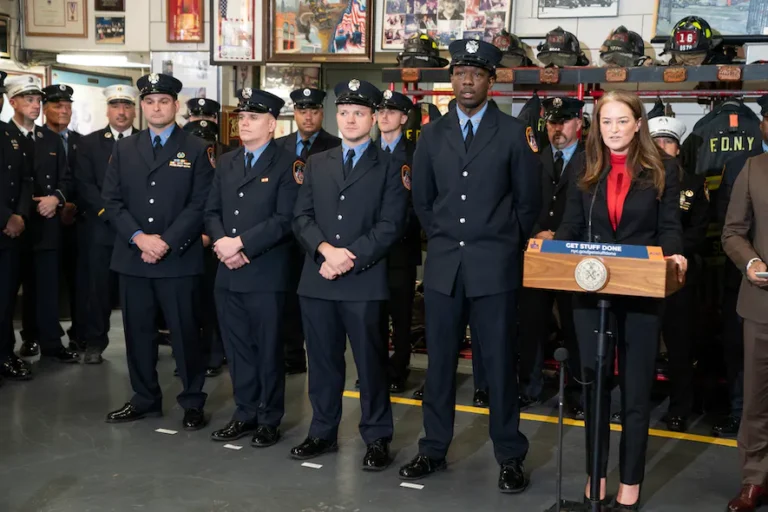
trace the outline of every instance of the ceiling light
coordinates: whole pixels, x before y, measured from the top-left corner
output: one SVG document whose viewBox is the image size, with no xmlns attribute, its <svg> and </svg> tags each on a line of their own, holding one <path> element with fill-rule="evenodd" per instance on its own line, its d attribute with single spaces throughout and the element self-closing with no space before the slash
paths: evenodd
<svg viewBox="0 0 768 512">
<path fill-rule="evenodd" d="M 87 54 L 57 54 L 57 62 L 63 64 L 96 67 L 136 68 L 150 68 L 149 64 L 138 63 L 129 61 L 127 56 L 123 55 Z"/>
</svg>

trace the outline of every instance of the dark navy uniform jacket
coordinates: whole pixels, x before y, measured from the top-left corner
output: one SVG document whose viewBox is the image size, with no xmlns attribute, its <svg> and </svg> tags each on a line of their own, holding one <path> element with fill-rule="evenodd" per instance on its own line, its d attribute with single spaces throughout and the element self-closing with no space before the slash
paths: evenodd
<svg viewBox="0 0 768 512">
<path fill-rule="evenodd" d="M 299 242 L 307 253 L 298 290 L 300 296 L 339 301 L 375 301 L 388 299 L 387 268 L 386 256 L 393 244 L 403 236 L 408 196 L 402 177 L 402 165 L 372 142 L 345 181 L 343 174 L 343 159 L 341 146 L 308 158 L 303 184 L 300 188 L 294 212 L 293 230 Z M 351 271 L 332 281 L 324 279 L 319 273 L 323 258 L 317 250 L 321 242 L 349 249 L 357 258 Z"/>
<path fill-rule="evenodd" d="M 8 126 L 8 131 L 11 137 L 17 140 L 32 163 L 32 177 L 34 181 L 33 196 L 37 197 L 54 195 L 58 198 L 60 207 L 74 194 L 74 185 L 71 171 L 68 165 L 63 143 L 59 135 L 37 126 L 33 127 L 36 142 L 32 143 L 24 137 L 15 124 L 11 122 Z M 34 202 L 30 220 L 27 224 L 23 237 L 26 245 L 35 250 L 50 250 L 58 248 L 61 228 L 61 221 L 58 214 L 50 219 L 45 219 L 36 212 L 37 203 Z"/>
<path fill-rule="evenodd" d="M 541 151 L 542 166 L 541 183 L 542 205 L 540 214 L 532 232 L 533 236 L 542 231 L 547 230 L 556 232 L 562 220 L 565 211 L 569 177 L 573 173 L 573 169 L 583 169 L 585 164 L 585 156 L 584 149 L 580 144 L 573 155 L 564 168 L 559 179 L 555 176 L 555 169 L 553 149 L 550 145 Z"/>
<path fill-rule="evenodd" d="M 283 292 L 289 290 L 290 250 L 293 238 L 291 228 L 294 207 L 299 186 L 293 175 L 293 165 L 296 160 L 295 154 L 279 148 L 275 142 L 271 141 L 249 172 L 245 169 L 244 147 L 225 154 L 219 158 L 212 187 L 206 204 L 205 221 L 206 232 L 214 242 L 220 238 L 240 236 L 250 263 L 236 270 L 230 270 L 223 263 L 219 263 L 216 278 L 216 287 L 238 292 Z"/>
<path fill-rule="evenodd" d="M 468 298 L 512 291 L 520 286 L 521 279 L 520 262 L 522 251 L 540 211 L 541 199 L 540 160 L 532 148 L 536 147 L 535 134 L 518 120 L 493 108 L 487 108 L 467 154 L 456 110 L 423 127 L 414 157 L 413 194 L 414 207 L 428 238 L 428 243 L 424 282 L 425 286 L 446 295 L 451 295 L 457 273 L 461 267 Z"/>
<path fill-rule="evenodd" d="M 1 233 L 11 216 L 15 214 L 23 217 L 26 225 L 22 238 L 25 234 L 36 204 L 33 207 L 32 194 L 33 184 L 30 167 L 21 141 L 17 135 L 11 135 L 10 127 L 5 123 L 0 122 L 0 249 L 14 247 L 20 242 L 21 238 L 13 239 Z"/>
<path fill-rule="evenodd" d="M 98 245 L 113 246 L 115 239 L 115 233 L 108 220 L 105 208 L 105 202 L 102 198 L 101 193 L 108 164 L 116 141 L 108 125 L 107 127 L 82 137 L 79 142 L 76 164 L 74 170 L 78 200 L 78 209 L 88 220 L 89 233 L 93 242 Z M 133 129 L 132 134 L 137 134 L 137 130 Z"/>
<path fill-rule="evenodd" d="M 103 185 L 102 197 L 105 202 L 106 214 L 117 234 L 110 268 L 119 273 L 139 277 L 160 278 L 198 275 L 203 273 L 203 249 L 201 237 L 203 229 L 203 213 L 213 174 L 212 162 L 214 150 L 204 141 L 183 131 L 180 127 L 176 126 L 155 160 L 149 130 L 144 130 L 115 144 Z M 158 234 L 170 247 L 170 252 L 157 264 L 143 263 L 140 249 L 129 241 L 139 229 L 146 234 Z"/>
<path fill-rule="evenodd" d="M 680 190 L 679 203 L 683 233 L 683 254 L 688 260 L 688 270 L 686 274 L 686 284 L 693 284 L 700 278 L 703 267 L 702 250 L 705 243 L 710 219 L 710 208 L 709 195 L 705 182 L 705 177 L 684 173 L 680 182 Z"/>
<path fill-rule="evenodd" d="M 308 157 L 328 150 L 337 147 L 341 146 L 341 139 L 332 135 L 323 129 L 321 129 L 318 134 L 315 140 L 308 151 Z M 275 141 L 279 147 L 288 151 L 296 157 L 296 147 L 297 136 L 295 132 L 276 139 Z"/>
</svg>

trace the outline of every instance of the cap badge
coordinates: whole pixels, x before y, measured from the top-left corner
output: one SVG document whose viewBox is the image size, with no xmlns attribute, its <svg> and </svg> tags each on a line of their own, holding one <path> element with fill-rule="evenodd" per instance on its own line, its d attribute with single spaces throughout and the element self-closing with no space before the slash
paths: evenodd
<svg viewBox="0 0 768 512">
<path fill-rule="evenodd" d="M 390 90 L 386 90 L 383 94 L 384 99 L 388 100 L 392 98 L 392 93 Z"/>
<path fill-rule="evenodd" d="M 200 126 L 204 128 L 207 127 L 208 124 L 207 121 L 203 120 L 201 121 L 200 122 Z"/>
<path fill-rule="evenodd" d="M 43 137 L 43 133 L 39 131 L 37 133 L 37 137 L 40 138 L 42 138 Z"/>
<path fill-rule="evenodd" d="M 360 87 L 360 81 L 356 79 L 352 79 L 348 84 L 348 88 L 352 91 L 358 91 Z"/>
<path fill-rule="evenodd" d="M 303 90 L 303 94 L 305 97 L 309 97 L 311 95 L 311 91 L 309 89 L 305 89 Z"/>
<path fill-rule="evenodd" d="M 471 40 L 466 43 L 465 49 L 467 53 L 474 54 L 479 50 L 479 43 L 475 40 Z"/>
<path fill-rule="evenodd" d="M 28 81 L 29 83 L 33 83 L 34 82 L 34 78 L 30 76 L 29 78 L 28 76 Z"/>
<path fill-rule="evenodd" d="M 553 106 L 556 108 L 561 108 L 563 104 L 563 102 L 561 98 L 554 98 L 553 102 Z"/>
<path fill-rule="evenodd" d="M 123 88 L 122 86 L 117 86 L 116 91 L 118 92 L 122 92 Z"/>
<path fill-rule="evenodd" d="M 242 94 L 243 98 L 246 99 L 250 99 L 252 95 L 252 89 L 250 88 L 244 88 Z"/>
<path fill-rule="evenodd" d="M 149 75 L 148 80 L 153 85 L 158 83 L 160 79 L 159 75 L 157 73 L 153 73 Z"/>
<path fill-rule="evenodd" d="M 59 85 L 59 89 L 62 91 L 66 91 L 66 86 L 62 84 L 63 85 Z"/>
<path fill-rule="evenodd" d="M 200 106 L 204 106 L 206 102 L 204 101 L 206 100 L 202 98 L 198 100 L 198 105 Z"/>
</svg>

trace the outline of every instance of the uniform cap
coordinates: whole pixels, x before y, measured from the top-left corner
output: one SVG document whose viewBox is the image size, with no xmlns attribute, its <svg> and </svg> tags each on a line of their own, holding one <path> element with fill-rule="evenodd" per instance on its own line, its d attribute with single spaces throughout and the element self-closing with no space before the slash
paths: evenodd
<svg viewBox="0 0 768 512">
<path fill-rule="evenodd" d="M 580 112 L 584 106 L 584 102 L 575 98 L 567 97 L 555 97 L 544 99 L 542 103 L 545 111 L 544 117 L 548 121 L 563 121 L 579 117 Z"/>
<path fill-rule="evenodd" d="M 333 90 L 336 96 L 335 105 L 349 104 L 353 104 L 365 106 L 375 109 L 381 103 L 382 97 L 381 91 L 371 83 L 366 81 L 354 78 L 348 81 L 338 83 Z"/>
<path fill-rule="evenodd" d="M 53 102 L 54 103 L 62 101 L 68 102 L 72 102 L 73 89 L 69 86 L 61 84 L 54 84 L 46 87 L 42 90 L 43 94 L 43 103 Z"/>
<path fill-rule="evenodd" d="M 198 121 L 193 121 L 186 123 L 183 127 L 184 131 L 196 136 L 204 139 L 209 142 L 216 142 L 219 130 L 218 128 L 218 124 L 211 121 L 200 120 Z"/>
<path fill-rule="evenodd" d="M 260 113 L 269 113 L 276 118 L 279 116 L 281 110 L 285 104 L 285 101 L 279 97 L 266 91 L 249 88 L 245 88 L 238 91 L 237 95 L 239 100 L 238 106 L 234 112 L 237 113 L 241 112 Z"/>
<path fill-rule="evenodd" d="M 402 111 L 402 112 L 407 114 L 414 106 L 413 101 L 405 95 L 401 93 L 388 90 L 382 92 L 382 100 L 379 106 L 380 110 L 384 108 Z"/>
<path fill-rule="evenodd" d="M 139 90 L 132 86 L 118 84 L 116 85 L 112 85 L 104 89 L 103 93 L 108 103 L 117 103 L 119 102 L 135 104 L 139 94 Z"/>
<path fill-rule="evenodd" d="M 314 88 L 301 88 L 303 89 L 298 89 L 291 92 L 290 97 L 293 102 L 295 107 L 300 109 L 302 108 L 322 106 L 326 95 L 324 91 Z"/>
<path fill-rule="evenodd" d="M 650 133 L 653 138 L 662 137 L 667 137 L 675 139 L 679 143 L 687 130 L 685 124 L 680 120 L 670 117 L 656 117 L 648 121 L 648 126 Z"/>
<path fill-rule="evenodd" d="M 42 86 L 40 78 L 30 75 L 19 75 L 17 76 L 13 76 L 6 81 L 6 92 L 8 97 L 11 98 L 21 95 L 29 95 L 31 94 L 42 95 Z"/>
<path fill-rule="evenodd" d="M 216 101 L 206 98 L 194 98 L 186 101 L 187 108 L 189 115 L 204 116 L 215 116 L 221 111 L 221 105 Z"/>
<path fill-rule="evenodd" d="M 147 95 L 156 94 L 167 94 L 176 99 L 183 86 L 182 82 L 170 75 L 154 73 L 143 76 L 136 82 L 142 99 Z"/>
<path fill-rule="evenodd" d="M 480 40 L 470 39 L 461 39 L 453 42 L 449 47 L 449 51 L 451 55 L 451 66 L 470 66 L 482 68 L 494 73 L 502 58 L 502 51 L 497 47 L 492 44 Z"/>
</svg>

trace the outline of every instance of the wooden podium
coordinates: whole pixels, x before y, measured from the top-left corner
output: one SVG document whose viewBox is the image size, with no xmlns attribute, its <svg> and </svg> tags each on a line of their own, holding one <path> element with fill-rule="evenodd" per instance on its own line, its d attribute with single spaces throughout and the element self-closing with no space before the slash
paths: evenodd
<svg viewBox="0 0 768 512">
<path fill-rule="evenodd" d="M 664 259 L 661 247 L 656 247 L 530 239 L 524 259 L 523 287 L 558 291 L 592 293 L 598 295 L 599 324 L 595 326 L 597 344 L 594 381 L 586 385 L 592 385 L 593 407 L 590 416 L 600 425 L 606 361 L 611 361 L 612 355 L 607 353 L 610 335 L 608 318 L 611 296 L 636 296 L 662 299 L 680 289 L 685 284 L 678 281 L 675 263 Z M 611 509 L 603 507 L 597 499 L 586 503 L 561 500 L 562 446 L 562 427 L 564 392 L 562 364 L 567 360 L 567 350 L 559 347 L 561 366 L 559 409 L 557 501 L 547 512 L 604 512 Z M 600 428 L 595 428 L 592 434 L 592 475 L 600 474 L 601 452 Z M 590 496 L 596 497 L 600 495 L 600 478 L 594 478 L 591 482 Z M 658 340 L 647 340 L 653 344 Z"/>
</svg>

